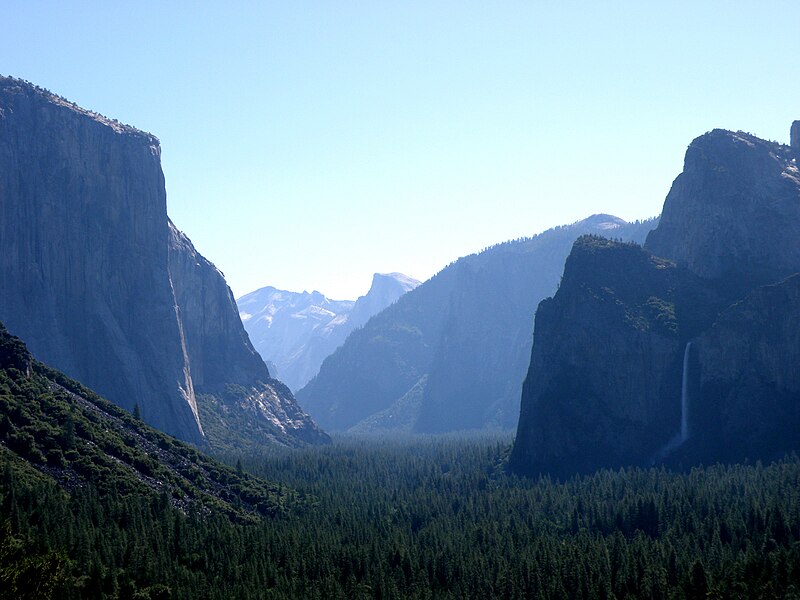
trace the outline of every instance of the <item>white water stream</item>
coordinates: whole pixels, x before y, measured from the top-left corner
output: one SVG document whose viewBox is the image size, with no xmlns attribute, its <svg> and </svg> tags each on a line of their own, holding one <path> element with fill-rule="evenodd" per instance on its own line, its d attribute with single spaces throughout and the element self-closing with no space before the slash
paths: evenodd
<svg viewBox="0 0 800 600">
<path fill-rule="evenodd" d="M 681 444 L 687 440 L 689 434 L 688 421 L 689 399 L 689 386 L 688 382 L 689 370 L 689 362 L 690 350 L 692 343 L 688 342 L 686 345 L 684 354 L 682 376 L 681 401 L 681 417 L 680 442 Z"/>
<path fill-rule="evenodd" d="M 690 351 L 692 343 L 688 342 L 685 348 L 683 360 L 681 387 L 681 411 L 680 430 L 666 445 L 661 448 L 651 460 L 652 463 L 662 460 L 682 445 L 689 438 L 689 403 L 690 399 L 689 390 L 689 367 Z"/>
</svg>

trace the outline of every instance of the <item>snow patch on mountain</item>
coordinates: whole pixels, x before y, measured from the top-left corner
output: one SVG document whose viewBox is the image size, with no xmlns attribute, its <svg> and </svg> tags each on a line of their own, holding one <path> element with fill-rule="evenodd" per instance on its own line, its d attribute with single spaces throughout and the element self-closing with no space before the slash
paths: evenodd
<svg viewBox="0 0 800 600">
<path fill-rule="evenodd" d="M 293 390 L 299 389 L 316 375 L 324 359 L 342 344 L 351 331 L 362 326 L 373 316 L 396 301 L 402 295 L 418 286 L 420 282 L 402 273 L 375 273 L 369 292 L 355 301 L 330 299 L 318 291 L 300 293 L 283 290 L 268 286 L 245 295 L 237 300 L 240 316 L 254 346 L 265 361 L 274 365 L 271 372 L 283 381 Z"/>
</svg>

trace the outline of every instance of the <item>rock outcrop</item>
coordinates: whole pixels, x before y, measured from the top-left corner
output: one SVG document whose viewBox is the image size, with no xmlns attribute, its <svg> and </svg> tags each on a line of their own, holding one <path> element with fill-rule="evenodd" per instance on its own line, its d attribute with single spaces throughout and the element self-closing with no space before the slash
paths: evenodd
<svg viewBox="0 0 800 600">
<path fill-rule="evenodd" d="M 197 398 L 198 391 L 219 393 L 227 384 L 268 385 L 269 374 L 247 340 L 223 278 L 168 221 L 159 142 L 154 136 L 86 111 L 46 91 L 14 78 L 0 78 L 0 318 L 37 356 L 130 411 L 137 404 L 149 424 L 200 446 L 207 442 Z M 263 437 L 294 443 L 292 433 L 282 432 L 271 419 L 263 419 Z M 220 440 L 238 435 L 233 430 L 217 426 L 215 436 Z M 303 414 L 304 431 L 316 432 L 306 438 L 324 437 Z M 290 394 L 276 393 L 287 406 L 296 407 Z"/>
<path fill-rule="evenodd" d="M 278 377 L 293 389 L 299 389 L 317 374 L 324 359 L 343 343 L 352 330 L 364 325 L 371 317 L 390 305 L 407 292 L 418 286 L 420 282 L 400 273 L 381 274 L 375 273 L 369 292 L 355 301 L 329 299 L 318 291 L 297 293 L 281 290 L 268 286 L 245 295 L 237 300 L 241 319 L 254 345 L 265 361 L 274 364 Z"/>
<path fill-rule="evenodd" d="M 715 130 L 694 140 L 686 152 L 683 172 L 677 177 L 665 201 L 659 227 L 648 235 L 646 245 L 654 254 L 674 260 L 702 277 L 727 281 L 727 285 L 740 285 L 743 291 L 758 285 L 776 281 L 795 272 L 800 264 L 800 170 L 788 146 L 765 141 L 744 133 Z"/>
<path fill-rule="evenodd" d="M 362 329 L 354 331 L 343 345 L 324 362 L 319 374 L 297 394 L 300 403 L 322 426 L 331 430 L 383 431 L 389 430 L 425 433 L 482 429 L 513 429 L 518 417 L 521 385 L 530 361 L 532 317 L 537 303 L 556 289 L 565 259 L 574 240 L 583 233 L 595 233 L 642 241 L 655 221 L 628 224 L 610 215 L 595 215 L 583 221 L 551 230 L 532 238 L 504 243 L 458 260 L 370 320 Z"/>
<path fill-rule="evenodd" d="M 565 476 L 598 468 L 665 461 L 685 465 L 699 462 L 775 456 L 800 447 L 800 390 L 796 374 L 800 306 L 797 276 L 767 287 L 800 270 L 800 179 L 791 148 L 746 134 L 715 130 L 693 141 L 687 152 L 684 169 L 667 196 L 659 226 L 648 235 L 644 249 L 588 240 L 577 241 L 568 260 L 561 288 L 552 299 L 542 301 L 537 312 L 530 368 L 524 388 L 517 437 L 509 463 L 520 473 L 549 473 Z"/>
</svg>

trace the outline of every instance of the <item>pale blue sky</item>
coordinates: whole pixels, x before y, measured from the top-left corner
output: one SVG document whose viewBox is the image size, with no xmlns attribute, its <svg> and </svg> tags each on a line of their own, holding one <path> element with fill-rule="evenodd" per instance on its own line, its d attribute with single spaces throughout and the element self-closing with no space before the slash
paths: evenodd
<svg viewBox="0 0 800 600">
<path fill-rule="evenodd" d="M 83 106 L 151 132 L 161 138 L 170 216 L 224 273 L 237 296 L 266 285 L 298 291 L 317 289 L 335 298 L 354 298 L 367 290 L 373 272 L 400 271 L 424 280 L 458 257 L 508 239 L 528 235 L 602 211 L 630 220 L 658 214 L 691 139 L 713 128 L 741 129 L 787 143 L 790 121 L 800 118 L 800 78 L 798 74 L 800 2 L 379 2 L 47 2 L 6 0 L 1 6 L 0 73 L 28 79 Z"/>
</svg>

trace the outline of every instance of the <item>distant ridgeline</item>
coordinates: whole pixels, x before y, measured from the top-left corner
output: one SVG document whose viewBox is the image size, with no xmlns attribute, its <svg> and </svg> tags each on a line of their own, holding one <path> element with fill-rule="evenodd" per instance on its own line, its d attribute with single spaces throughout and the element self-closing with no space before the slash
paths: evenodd
<svg viewBox="0 0 800 600">
<path fill-rule="evenodd" d="M 292 445 L 329 439 L 297 405 L 288 388 L 273 379 L 246 336 L 231 293 L 222 275 L 168 219 L 159 143 L 154 136 L 90 112 L 44 90 L 18 79 L 0 77 L 0 318 L 37 356 L 130 411 L 137 403 L 146 422 L 184 440 L 217 448 L 243 447 L 273 442 Z"/>
<path fill-rule="evenodd" d="M 644 248 L 585 236 L 576 242 L 566 263 L 562 283 L 554 297 L 542 301 L 536 314 L 533 349 L 523 392 L 518 432 L 509 464 L 518 472 L 564 475 L 627 464 L 644 465 L 662 461 L 677 465 L 776 457 L 800 448 L 800 274 L 800 121 L 792 125 L 790 146 L 768 142 L 745 133 L 715 130 L 694 140 L 687 150 L 684 167 L 666 198 L 659 226 L 648 235 Z"/>
<path fill-rule="evenodd" d="M 555 228 L 534 237 L 502 243 L 475 254 L 461 258 L 369 320 L 364 327 L 353 332 L 341 347 L 325 360 L 318 375 L 296 394 L 300 402 L 321 426 L 331 431 L 440 433 L 450 431 L 492 429 L 512 430 L 517 424 L 521 386 L 530 358 L 532 320 L 537 303 L 556 290 L 567 254 L 578 235 L 589 233 L 642 242 L 657 220 L 629 223 L 612 216 L 600 214 L 567 226 Z"/>
<path fill-rule="evenodd" d="M 241 319 L 255 348 L 267 363 L 274 365 L 273 376 L 281 379 L 293 390 L 301 389 L 317 373 L 324 359 L 343 343 L 351 331 L 366 324 L 371 317 L 392 304 L 402 295 L 418 286 L 421 282 L 400 273 L 379 274 L 375 273 L 368 293 L 354 301 L 340 301 L 329 299 L 318 291 L 299 293 L 281 290 L 268 286 L 245 295 L 237 300 Z"/>
</svg>

